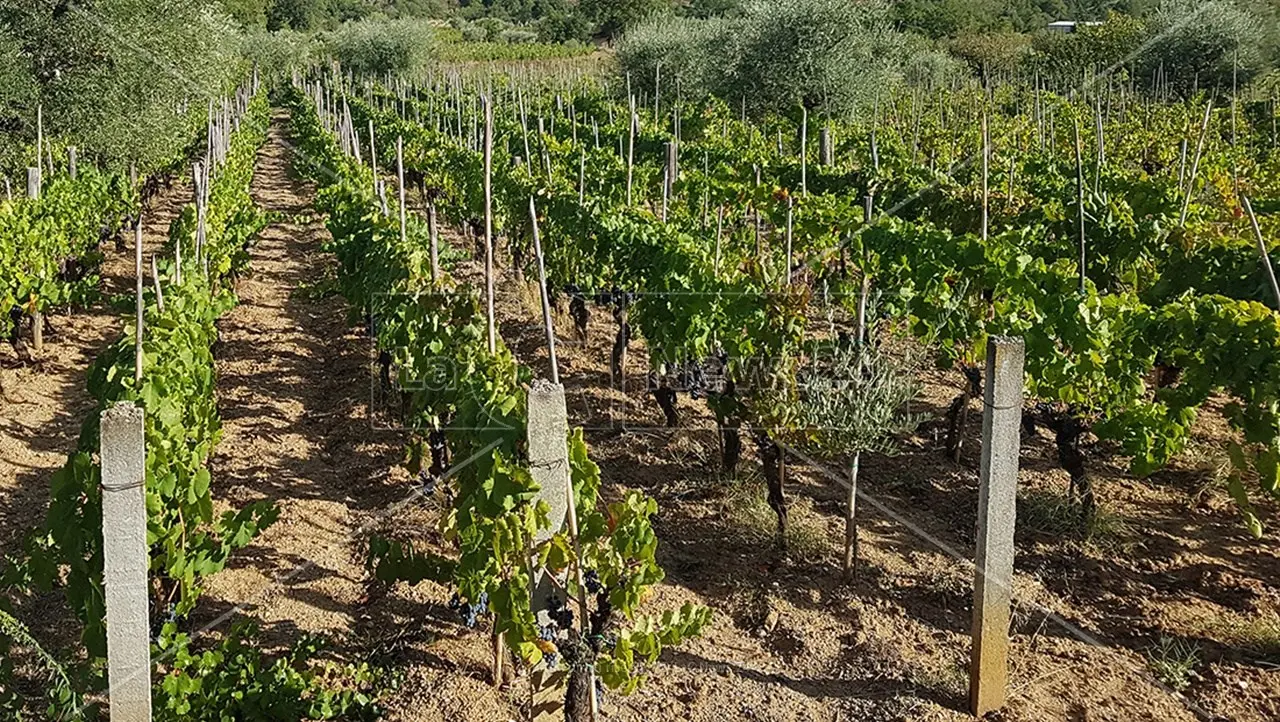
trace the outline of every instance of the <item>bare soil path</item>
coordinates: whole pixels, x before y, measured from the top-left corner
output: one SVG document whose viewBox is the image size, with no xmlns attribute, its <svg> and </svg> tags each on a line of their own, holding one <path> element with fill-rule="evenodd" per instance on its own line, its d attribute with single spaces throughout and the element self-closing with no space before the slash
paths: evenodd
<svg viewBox="0 0 1280 722">
<path fill-rule="evenodd" d="M 398 435 L 370 429 L 367 410 L 370 391 L 368 364 L 369 342 L 349 325 L 347 308 L 340 297 L 324 294 L 321 279 L 332 278 L 334 259 L 320 247 L 329 234 L 311 209 L 312 189 L 291 176 L 282 117 L 277 117 L 259 157 L 252 187 L 254 202 L 275 216 L 252 248 L 248 274 L 237 283 L 238 305 L 221 319 L 217 353 L 218 399 L 224 434 L 212 461 L 217 498 L 235 506 L 261 499 L 272 499 L 280 509 L 280 520 L 209 582 L 209 601 L 201 613 L 215 615 L 232 606 L 243 606 L 261 620 L 266 631 L 283 643 L 293 639 L 293 628 L 344 636 L 354 622 L 355 605 L 363 593 L 363 568 L 354 551 L 364 517 L 404 493 L 382 483 L 400 458 Z"/>
</svg>

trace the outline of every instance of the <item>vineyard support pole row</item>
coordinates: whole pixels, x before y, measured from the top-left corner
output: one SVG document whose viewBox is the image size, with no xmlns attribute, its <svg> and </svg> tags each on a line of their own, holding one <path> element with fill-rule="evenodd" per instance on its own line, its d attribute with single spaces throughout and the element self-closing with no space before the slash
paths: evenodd
<svg viewBox="0 0 1280 722">
<path fill-rule="evenodd" d="M 148 570 L 150 561 L 147 543 L 144 410 L 130 402 L 119 402 L 102 412 L 100 419 L 100 448 L 102 493 L 103 551 L 110 719 L 114 722 L 151 722 L 151 677 Z"/>
<path fill-rule="evenodd" d="M 983 434 L 976 536 L 975 579 L 969 697 L 971 713 L 979 717 L 1004 706 L 1008 674 L 1008 649 L 1014 561 L 1014 529 L 1024 377 L 1024 347 L 1022 338 L 992 336 L 988 339 L 984 401 Z"/>
</svg>

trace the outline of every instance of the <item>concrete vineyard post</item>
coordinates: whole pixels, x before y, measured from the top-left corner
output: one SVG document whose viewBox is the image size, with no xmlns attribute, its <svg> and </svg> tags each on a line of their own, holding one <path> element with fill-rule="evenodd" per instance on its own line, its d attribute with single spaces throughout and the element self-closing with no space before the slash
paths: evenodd
<svg viewBox="0 0 1280 722">
<path fill-rule="evenodd" d="M 527 441 L 530 475 L 539 487 L 538 498 L 549 506 L 549 526 L 535 534 L 535 544 L 540 544 L 561 530 L 566 521 L 571 493 L 567 440 L 569 431 L 564 387 L 539 379 L 529 389 L 527 403 Z M 534 722 L 563 722 L 568 676 L 564 666 L 552 670 L 540 663 L 531 673 L 532 701 L 531 716 Z M 547 612 L 551 598 L 556 592 L 556 584 L 540 569 L 535 569 L 532 587 L 532 609 L 541 625 L 550 622 Z"/>
<path fill-rule="evenodd" d="M 73 181 L 77 179 L 77 149 L 74 145 L 67 148 L 68 158 L 68 172 L 69 178 Z"/>
<path fill-rule="evenodd" d="M 832 140 L 831 130 L 829 126 L 825 126 L 819 129 L 819 144 L 820 156 L 819 161 L 822 166 L 827 167 L 834 165 L 834 150 Z"/>
<path fill-rule="evenodd" d="M 150 560 L 146 541 L 145 460 L 144 411 L 130 402 L 119 402 L 101 413 L 100 434 L 104 574 L 110 719 L 114 722 L 149 722 L 151 718 L 151 678 L 148 570 Z"/>
<path fill-rule="evenodd" d="M 1008 672 L 1008 651 L 1014 548 L 1014 533 L 1023 387 L 1024 346 L 1021 338 L 992 336 L 988 341 L 984 401 L 983 436 L 977 521 L 973 618 L 969 697 L 971 713 L 979 717 L 1002 707 L 1005 701 Z"/>
</svg>

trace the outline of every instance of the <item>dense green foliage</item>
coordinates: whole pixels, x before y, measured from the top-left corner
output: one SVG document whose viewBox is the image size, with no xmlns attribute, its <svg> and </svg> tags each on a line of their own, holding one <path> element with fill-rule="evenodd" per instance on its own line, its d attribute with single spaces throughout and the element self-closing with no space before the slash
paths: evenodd
<svg viewBox="0 0 1280 722">
<path fill-rule="evenodd" d="M 1088 429 L 1128 457 L 1135 474 L 1146 475 L 1168 464 L 1185 445 L 1195 418 L 1216 394 L 1232 398 L 1221 414 L 1240 437 L 1229 487 L 1255 534 L 1262 530 L 1245 490 L 1246 479 L 1268 499 L 1280 494 L 1280 424 L 1271 374 L 1280 364 L 1280 329 L 1237 189 L 1268 199 L 1280 196 L 1274 105 L 1260 104 L 1251 117 L 1222 107 L 1211 114 L 1195 178 L 1179 157 L 1180 138 L 1195 150 L 1205 102 L 1155 104 L 1130 96 L 1107 107 L 1097 105 L 1114 87 L 1076 101 L 1008 86 L 988 99 L 981 92 L 886 93 L 880 115 L 864 121 L 826 123 L 838 140 L 835 166 L 817 166 L 811 125 L 806 165 L 799 159 L 795 116 L 743 123 L 732 106 L 687 99 L 679 103 L 682 170 L 673 196 L 660 208 L 663 146 L 675 136 L 670 98 L 655 119 L 643 103 L 634 170 L 627 172 L 628 107 L 588 86 L 575 90 L 570 116 L 550 94 L 499 103 L 495 184 L 498 228 L 511 240 L 513 257 L 528 258 L 527 201 L 537 197 L 551 284 L 631 291 L 630 320 L 648 343 L 655 371 L 723 355 L 729 376 L 743 382 L 730 398 L 713 390 L 707 395 L 721 423 L 782 434 L 799 424 L 791 385 L 822 288 L 846 302 L 851 295 L 844 269 L 854 265 L 873 278 L 887 313 L 932 346 L 946 366 L 977 367 L 988 334 L 1014 334 L 1026 338 L 1028 394 L 1040 404 L 1027 413 L 1055 432 L 1061 460 L 1088 505 L 1093 498 L 1077 441 Z M 423 163 L 424 170 L 440 168 L 441 206 L 463 220 L 479 214 L 473 171 L 450 173 L 448 163 Z M 993 138 L 987 232 L 981 233 L 981 174 L 973 159 L 984 114 Z M 1078 181 L 1071 123 L 1093 124 L 1098 114 L 1105 148 L 1085 142 Z M 782 285 L 782 229 L 790 225 L 802 284 Z M 866 226 L 860 197 L 868 193 L 896 214 Z M 1275 238 L 1276 216 L 1260 217 L 1264 238 Z M 558 118 L 538 133 L 523 117 Z M 470 137 L 444 112 L 444 132 Z M 418 110 L 428 125 L 440 106 L 429 102 Z M 503 154 L 533 157 L 527 166 L 511 166 Z M 600 124 L 601 145 L 593 145 L 592 125 Z M 393 124 L 392 102 L 381 124 Z"/>
<path fill-rule="evenodd" d="M 0 336 L 13 332 L 13 310 L 26 315 L 81 303 L 97 288 L 98 241 L 117 234 L 125 217 L 132 209 L 135 192 L 122 177 L 84 168 L 74 181 L 64 172 L 46 180 L 38 200 L 0 201 Z"/>
</svg>

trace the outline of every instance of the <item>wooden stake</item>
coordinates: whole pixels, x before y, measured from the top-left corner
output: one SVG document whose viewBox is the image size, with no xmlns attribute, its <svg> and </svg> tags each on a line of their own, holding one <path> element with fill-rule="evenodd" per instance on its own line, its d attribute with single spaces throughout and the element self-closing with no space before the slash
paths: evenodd
<svg viewBox="0 0 1280 722">
<path fill-rule="evenodd" d="M 154 291 L 156 296 L 158 309 L 163 312 L 164 308 L 164 298 L 157 266 L 156 258 L 154 254 L 151 257 L 151 269 Z"/>
<path fill-rule="evenodd" d="M 1079 289 L 1081 294 L 1085 293 L 1087 276 L 1086 267 L 1086 249 L 1083 170 L 1082 161 L 1082 151 L 1079 124 L 1078 120 L 1073 119 L 1073 126 L 1077 184 L 1078 221 L 1079 263 Z"/>
<path fill-rule="evenodd" d="M 639 121 L 638 116 L 635 112 L 634 107 L 634 98 L 631 99 L 631 120 L 629 134 L 627 161 L 626 192 L 627 204 L 630 208 L 633 202 L 633 178 L 634 156 L 635 138 Z"/>
<path fill-rule="evenodd" d="M 483 161 L 484 168 L 485 226 L 485 274 L 486 280 L 488 349 L 491 354 L 496 353 L 496 335 L 494 301 L 494 252 L 492 238 L 492 146 L 493 124 L 492 108 L 488 98 L 483 97 L 485 119 Z"/>
<path fill-rule="evenodd" d="M 989 231 L 989 171 L 990 149 L 988 117 L 984 109 L 981 120 L 981 131 L 982 135 L 981 142 L 982 169 L 981 180 L 981 237 L 984 242 L 988 239 Z"/>
<path fill-rule="evenodd" d="M 1280 309 L 1280 285 L 1277 280 L 1266 245 L 1265 241 L 1250 201 L 1247 196 L 1242 195 L 1241 199 L 1250 219 L 1263 266 L 1266 272 L 1277 304 L 1277 308 Z"/>
<path fill-rule="evenodd" d="M 145 306 L 143 294 L 144 281 L 143 268 L 142 233 L 142 225 L 140 220 L 135 230 L 135 277 L 136 281 L 135 290 L 136 299 L 135 350 L 135 381 L 140 387 L 142 379 L 144 358 L 143 349 L 144 327 L 144 314 Z"/>
<path fill-rule="evenodd" d="M 807 195 L 807 141 L 808 119 L 808 111 L 806 107 L 802 106 L 802 114 L 800 148 L 801 174 L 801 191 L 802 197 Z"/>
<path fill-rule="evenodd" d="M 535 253 L 538 266 L 539 282 L 544 324 L 548 346 L 551 369 L 551 380 L 553 384 L 559 385 L 559 378 L 554 327 L 546 281 L 545 266 L 541 243 L 534 197 L 530 196 L 529 203 L 529 209 Z"/>
<path fill-rule="evenodd" d="M 404 246 L 407 240 L 406 213 L 406 201 L 405 178 L 403 154 L 403 138 L 397 136 L 396 147 L 398 188 L 400 244 Z"/>
<path fill-rule="evenodd" d="M 792 197 L 788 195 L 787 202 L 786 224 L 785 231 L 785 279 L 788 286 L 792 284 L 793 280 L 792 262 L 793 256 L 793 213 L 794 201 Z"/>
</svg>

